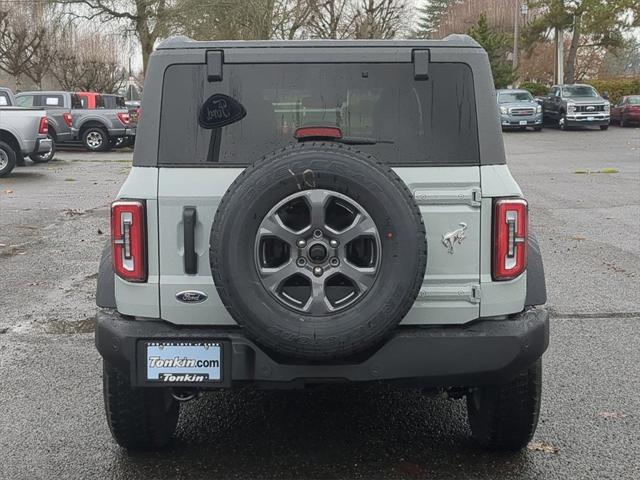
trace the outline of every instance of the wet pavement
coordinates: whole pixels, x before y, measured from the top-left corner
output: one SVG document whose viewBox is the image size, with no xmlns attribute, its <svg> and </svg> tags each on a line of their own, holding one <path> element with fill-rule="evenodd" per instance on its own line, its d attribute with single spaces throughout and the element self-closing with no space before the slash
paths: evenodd
<svg viewBox="0 0 640 480">
<path fill-rule="evenodd" d="M 321 478 L 498 479 L 640 479 L 640 347 L 640 130 L 611 127 L 610 131 L 518 132 L 505 134 L 509 165 L 531 205 L 531 223 L 543 249 L 552 314 L 551 345 L 544 359 L 544 392 L 540 424 L 530 448 L 514 455 L 490 453 L 476 446 L 469 437 L 464 402 L 425 396 L 417 390 L 374 386 L 334 386 L 294 392 L 245 390 L 210 394 L 183 406 L 176 441 L 166 452 L 129 455 L 112 441 L 104 418 L 101 390 L 101 362 L 92 342 L 95 279 L 100 253 L 108 234 L 108 207 L 130 168 L 131 153 L 92 154 L 81 152 L 60 152 L 55 163 L 17 168 L 10 178 L 0 179 L 0 444 L 0 479 L 68 478 L 79 479 Z"/>
</svg>

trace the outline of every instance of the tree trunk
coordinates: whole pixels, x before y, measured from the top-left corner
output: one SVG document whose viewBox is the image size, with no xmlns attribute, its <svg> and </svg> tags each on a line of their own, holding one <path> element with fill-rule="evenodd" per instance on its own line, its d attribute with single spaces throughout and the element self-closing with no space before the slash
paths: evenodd
<svg viewBox="0 0 640 480">
<path fill-rule="evenodd" d="M 566 72 L 566 82 L 570 84 L 575 82 L 575 74 L 577 54 L 581 32 L 581 14 L 577 13 L 574 20 L 571 43 L 570 46 L 567 59 Z"/>
</svg>

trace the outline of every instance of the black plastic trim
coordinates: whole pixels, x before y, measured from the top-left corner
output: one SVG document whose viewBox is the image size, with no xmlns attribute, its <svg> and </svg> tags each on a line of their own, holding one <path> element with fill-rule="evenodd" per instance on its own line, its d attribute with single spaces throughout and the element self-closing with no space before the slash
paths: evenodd
<svg viewBox="0 0 640 480">
<path fill-rule="evenodd" d="M 240 386 L 249 383 L 272 388 L 296 388 L 307 383 L 325 383 L 339 381 L 364 382 L 406 382 L 426 387 L 469 387 L 500 384 L 509 380 L 538 360 L 547 348 L 549 337 L 549 316 L 544 308 L 532 308 L 505 320 L 482 320 L 461 326 L 439 326 L 419 328 L 399 328 L 388 341 L 366 359 L 357 362 L 325 365 L 277 362 L 262 349 L 244 336 L 242 329 L 235 327 L 183 327 L 157 320 L 139 320 L 124 317 L 114 310 L 102 310 L 97 313 L 96 338 L 97 349 L 106 361 L 130 376 L 133 387 L 146 385 L 136 369 L 137 344 L 139 339 L 209 339 L 231 343 L 231 386 Z"/>
<path fill-rule="evenodd" d="M 198 258 L 195 249 L 195 231 L 197 220 L 197 212 L 196 207 L 187 206 L 183 208 L 184 260 L 184 271 L 188 274 L 198 274 Z"/>
<path fill-rule="evenodd" d="M 531 233 L 528 238 L 528 249 L 527 272 L 526 291 L 525 306 L 532 306 L 545 304 L 547 300 L 547 296 L 544 269 L 540 248 L 536 237 Z"/>
<path fill-rule="evenodd" d="M 115 275 L 113 269 L 111 246 L 109 239 L 103 248 L 102 255 L 97 278 L 96 297 L 96 303 L 98 307 L 107 308 L 116 308 L 115 291 Z"/>
</svg>

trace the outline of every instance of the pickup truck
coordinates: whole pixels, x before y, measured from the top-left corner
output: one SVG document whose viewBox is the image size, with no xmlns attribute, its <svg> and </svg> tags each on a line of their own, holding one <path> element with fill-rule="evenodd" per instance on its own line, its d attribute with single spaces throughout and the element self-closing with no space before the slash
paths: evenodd
<svg viewBox="0 0 640 480">
<path fill-rule="evenodd" d="M 6 176 L 14 169 L 17 164 L 21 164 L 24 156 L 31 156 L 41 154 L 47 154 L 52 148 L 52 142 L 48 135 L 48 122 L 45 112 L 41 109 L 15 107 L 14 97 L 11 91 L 5 88 L 0 88 L 0 177 Z"/>
<path fill-rule="evenodd" d="M 610 122 L 610 105 L 609 101 L 600 96 L 598 92 L 590 85 L 578 84 L 570 85 L 556 85 L 551 88 L 548 96 L 543 98 L 542 102 L 544 121 L 556 123 L 563 130 L 579 126 L 599 126 L 601 130 L 607 130 Z"/>
<path fill-rule="evenodd" d="M 54 119 L 61 117 L 64 121 L 64 125 L 57 122 L 52 133 L 55 143 L 61 143 L 71 141 L 80 141 L 89 151 L 104 151 L 109 149 L 116 138 L 135 136 L 136 128 L 131 122 L 128 112 L 120 109 L 98 109 L 94 110 L 84 109 L 79 95 L 71 92 L 56 91 L 48 92 L 26 92 L 16 95 L 16 100 L 20 106 L 43 106 L 47 111 L 47 117 Z M 63 131 L 65 136 L 60 136 Z"/>
<path fill-rule="evenodd" d="M 137 123 L 137 116 L 132 115 L 132 113 L 128 108 L 125 103 L 124 97 L 113 94 L 103 94 L 95 92 L 76 92 L 80 99 L 84 109 L 95 110 L 104 109 L 126 111 L 129 113 L 129 124 L 133 125 Z M 110 146 L 116 148 L 123 148 L 134 144 L 135 136 L 129 135 L 128 136 L 110 137 Z"/>
</svg>

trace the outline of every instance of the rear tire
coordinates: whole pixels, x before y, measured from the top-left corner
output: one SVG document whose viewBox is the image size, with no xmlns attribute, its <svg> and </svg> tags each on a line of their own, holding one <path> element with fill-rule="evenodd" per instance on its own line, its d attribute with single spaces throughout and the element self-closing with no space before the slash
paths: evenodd
<svg viewBox="0 0 640 480">
<path fill-rule="evenodd" d="M 16 154 L 10 145 L 4 142 L 0 141 L 0 177 L 4 177 L 10 174 L 16 165 Z"/>
<path fill-rule="evenodd" d="M 535 126 L 534 129 L 534 131 L 539 132 L 541 131 L 543 127 L 541 126 Z"/>
<path fill-rule="evenodd" d="M 492 449 L 509 450 L 518 450 L 526 446 L 534 434 L 538 421 L 542 388 L 542 369 L 540 359 L 536 363 L 507 383 L 499 386 L 486 387 L 480 388 L 467 395 L 467 405 L 469 422 L 474 439 L 481 445 Z"/>
<path fill-rule="evenodd" d="M 53 159 L 55 155 L 56 151 L 56 147 L 54 139 L 50 134 L 46 137 L 52 141 L 52 147 L 50 151 L 44 154 L 34 153 L 30 154 L 29 157 L 33 162 L 38 163 L 47 163 Z"/>
<path fill-rule="evenodd" d="M 609 127 L 609 125 L 600 125 L 600 130 L 604 131 L 608 129 Z"/>
<path fill-rule="evenodd" d="M 85 130 L 82 136 L 82 142 L 87 150 L 95 152 L 108 150 L 110 147 L 110 140 L 107 131 L 101 127 L 90 127 Z"/>
<path fill-rule="evenodd" d="M 162 388 L 131 388 L 129 378 L 107 363 L 103 361 L 103 391 L 105 408 L 107 419 L 112 435 L 118 444 L 124 448 L 132 450 L 148 450 L 162 448 L 169 443 L 175 431 L 179 414 L 179 404 L 171 395 L 171 390 Z"/>
</svg>

